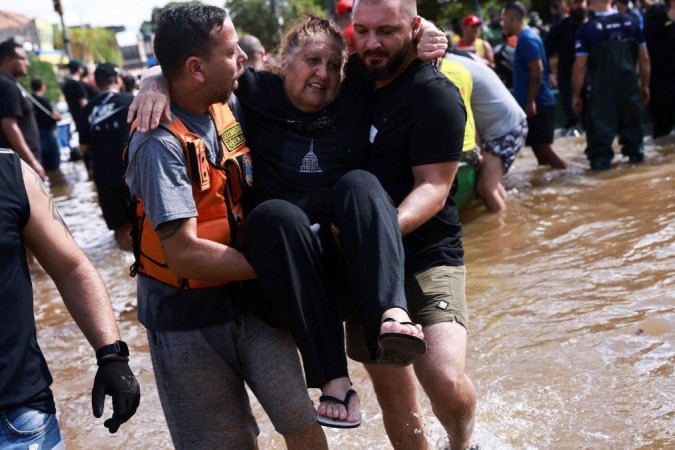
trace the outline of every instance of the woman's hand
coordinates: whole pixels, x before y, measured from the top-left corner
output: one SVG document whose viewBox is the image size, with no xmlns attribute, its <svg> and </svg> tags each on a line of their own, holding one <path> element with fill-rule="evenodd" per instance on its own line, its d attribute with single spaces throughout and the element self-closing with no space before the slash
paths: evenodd
<svg viewBox="0 0 675 450">
<path fill-rule="evenodd" d="M 417 38 L 417 54 L 419 59 L 429 62 L 444 57 L 448 46 L 448 40 L 444 32 L 437 28 L 434 24 L 427 20 L 422 18 L 420 24 L 420 29 Z"/>
<path fill-rule="evenodd" d="M 138 93 L 134 99 L 129 109 L 127 120 L 130 124 L 136 118 L 138 131 L 143 132 L 157 128 L 162 118 L 166 120 L 171 121 L 169 90 L 168 82 L 161 72 L 159 65 L 154 68 L 149 69 L 143 76 L 141 80 Z"/>
</svg>

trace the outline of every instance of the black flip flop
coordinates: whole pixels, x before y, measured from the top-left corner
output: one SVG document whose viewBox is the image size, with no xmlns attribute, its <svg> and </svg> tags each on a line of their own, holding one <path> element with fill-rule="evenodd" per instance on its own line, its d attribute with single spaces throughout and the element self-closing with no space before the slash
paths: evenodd
<svg viewBox="0 0 675 450">
<path fill-rule="evenodd" d="M 359 416 L 359 421 L 355 422 L 344 421 L 332 418 L 319 414 L 317 416 L 317 421 L 320 425 L 335 428 L 355 428 L 361 425 L 362 421 L 360 414 Z M 344 400 L 341 400 L 335 397 L 328 395 L 322 395 L 319 399 L 320 402 L 327 402 L 344 405 L 347 410 L 348 408 L 349 401 L 352 395 L 357 393 L 351 388 L 346 394 Z"/>
<path fill-rule="evenodd" d="M 427 344 L 425 340 L 416 336 L 398 332 L 387 332 L 380 335 L 378 341 L 379 348 L 376 359 L 376 363 L 396 367 L 403 367 L 411 365 L 415 358 L 426 352 L 427 348 Z M 382 322 L 398 322 L 392 318 L 387 318 Z M 413 322 L 399 322 L 404 325 L 410 325 L 415 326 Z"/>
</svg>

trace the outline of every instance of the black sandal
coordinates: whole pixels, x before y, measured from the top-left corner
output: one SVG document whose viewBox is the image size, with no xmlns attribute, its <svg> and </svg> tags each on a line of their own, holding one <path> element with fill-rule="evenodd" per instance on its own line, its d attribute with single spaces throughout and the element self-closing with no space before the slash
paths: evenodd
<svg viewBox="0 0 675 450">
<path fill-rule="evenodd" d="M 399 332 L 385 332 L 380 335 L 378 341 L 379 349 L 376 356 L 376 363 L 386 365 L 397 367 L 404 367 L 412 364 L 415 358 L 426 352 L 427 348 L 427 344 L 425 340 L 417 336 Z M 385 318 L 382 323 L 389 322 L 398 322 L 398 321 L 392 318 Z M 413 322 L 399 322 L 399 324 L 415 326 Z"/>
<path fill-rule="evenodd" d="M 359 415 L 359 420 L 355 422 L 344 421 L 332 418 L 319 414 L 317 416 L 317 421 L 320 425 L 329 427 L 340 428 L 355 428 L 361 425 L 362 421 L 360 414 Z M 319 401 L 322 402 L 328 402 L 336 404 L 342 404 L 348 410 L 349 399 L 357 392 L 352 389 L 349 389 L 346 394 L 344 400 L 341 400 L 333 396 L 325 395 L 320 396 Z"/>
</svg>

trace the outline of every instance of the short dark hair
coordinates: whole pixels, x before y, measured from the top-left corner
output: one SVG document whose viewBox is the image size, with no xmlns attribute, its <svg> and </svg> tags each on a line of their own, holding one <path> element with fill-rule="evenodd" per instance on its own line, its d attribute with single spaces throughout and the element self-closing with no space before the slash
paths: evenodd
<svg viewBox="0 0 675 450">
<path fill-rule="evenodd" d="M 13 58 L 17 57 L 16 48 L 21 48 L 23 47 L 11 38 L 0 43 L 0 63 L 4 62 L 7 58 Z"/>
<path fill-rule="evenodd" d="M 519 1 L 514 1 L 507 3 L 504 7 L 504 12 L 512 12 L 516 14 L 523 21 L 527 15 L 527 9 L 524 4 Z"/>
<path fill-rule="evenodd" d="M 126 92 L 132 92 L 137 86 L 137 80 L 135 76 L 133 75 L 128 74 L 122 76 L 122 80 L 124 85 L 124 88 Z"/>
<path fill-rule="evenodd" d="M 112 85 L 115 81 L 121 74 L 118 67 L 114 64 L 110 63 L 100 63 L 96 68 L 94 72 L 94 77 L 96 84 L 99 89 L 105 89 Z"/>
<path fill-rule="evenodd" d="M 184 62 L 191 56 L 197 56 L 207 59 L 216 43 L 211 34 L 214 27 L 221 27 L 228 18 L 228 14 L 223 8 L 195 3 L 187 3 L 165 10 L 159 17 L 154 42 L 154 52 L 165 76 L 169 79 L 175 77 Z"/>
<path fill-rule="evenodd" d="M 80 59 L 74 58 L 75 59 L 71 59 L 67 65 L 68 69 L 71 74 L 75 74 L 76 73 L 82 68 L 86 68 L 86 67 Z"/>
<path fill-rule="evenodd" d="M 44 85 L 43 80 L 38 76 L 34 76 L 31 80 L 30 84 L 32 91 L 39 91 Z"/>
<path fill-rule="evenodd" d="M 247 34 L 245 34 L 241 36 L 240 35 L 238 44 L 239 46 L 249 58 L 257 53 L 261 54 L 265 51 L 259 39 L 255 36 Z"/>
</svg>

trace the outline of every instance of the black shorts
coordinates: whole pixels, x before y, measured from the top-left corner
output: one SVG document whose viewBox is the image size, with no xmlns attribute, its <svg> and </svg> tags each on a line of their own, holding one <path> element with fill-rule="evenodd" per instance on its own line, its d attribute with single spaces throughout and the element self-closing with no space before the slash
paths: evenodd
<svg viewBox="0 0 675 450">
<path fill-rule="evenodd" d="M 526 140 L 526 145 L 530 146 L 538 144 L 552 144 L 554 139 L 555 113 L 555 108 L 554 104 L 549 106 L 537 106 L 537 113 L 535 116 L 527 118 L 528 127 L 529 129 Z"/>
<path fill-rule="evenodd" d="M 123 185 L 121 184 L 96 183 L 96 187 L 103 216 L 109 230 L 114 230 L 130 222 L 130 213 L 127 204 L 127 195 Z"/>
</svg>

